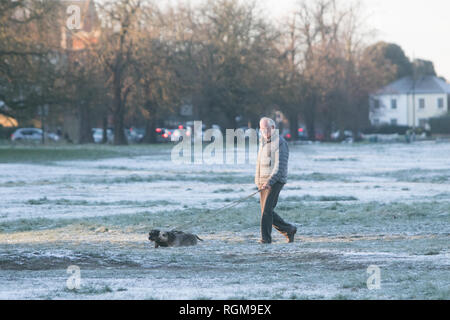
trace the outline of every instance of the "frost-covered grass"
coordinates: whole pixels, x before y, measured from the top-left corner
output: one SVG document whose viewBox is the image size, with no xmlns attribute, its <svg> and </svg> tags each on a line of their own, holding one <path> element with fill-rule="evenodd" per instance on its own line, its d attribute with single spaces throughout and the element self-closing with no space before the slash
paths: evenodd
<svg viewBox="0 0 450 320">
<path fill-rule="evenodd" d="M 170 149 L 166 146 L 137 146 L 123 147 L 101 146 L 25 147 L 14 156 L 3 153 L 15 148 L 0 146 L 0 192 L 2 204 L 0 211 L 0 298 L 63 299 L 395 299 L 450 299 L 450 187 L 448 183 L 450 168 L 450 144 L 427 143 L 408 145 L 327 145 L 291 146 L 289 182 L 282 191 L 276 211 L 285 219 L 297 225 L 299 229 L 295 244 L 287 244 L 284 237 L 273 230 L 274 243 L 268 247 L 258 244 L 260 211 L 257 197 L 233 208 L 218 212 L 219 208 L 254 192 L 253 165 L 215 166 L 178 166 L 170 163 Z M 198 234 L 203 240 L 197 247 L 154 249 L 147 239 L 148 231 L 153 228 L 168 229 L 177 228 Z M 67 268 L 70 264 L 81 267 L 81 286 L 77 291 L 66 288 Z M 381 268 L 381 290 L 368 290 L 366 283 L 370 264 Z"/>
<path fill-rule="evenodd" d="M 104 145 L 97 144 L 76 146 L 68 145 L 53 145 L 43 146 L 38 144 L 34 145 L 18 144 L 0 144 L 0 163 L 50 163 L 54 161 L 81 160 L 92 160 L 119 157 L 128 157 L 148 155 L 154 152 L 166 152 L 170 150 L 170 146 L 165 144 L 149 146 L 145 145 L 136 145 L 124 147 L 120 146 Z"/>
</svg>

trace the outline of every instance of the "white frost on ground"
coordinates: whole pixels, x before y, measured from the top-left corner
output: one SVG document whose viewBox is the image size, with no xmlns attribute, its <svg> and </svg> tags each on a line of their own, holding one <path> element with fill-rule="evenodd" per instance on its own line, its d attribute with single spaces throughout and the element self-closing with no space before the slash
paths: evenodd
<svg viewBox="0 0 450 320">
<path fill-rule="evenodd" d="M 280 206 L 304 205 L 319 212 L 323 206 L 350 205 L 356 208 L 373 205 L 432 203 L 430 226 L 425 219 L 417 226 L 414 219 L 406 217 L 387 225 L 371 221 L 370 217 L 347 217 L 345 210 L 338 212 L 329 225 L 319 217 L 300 228 L 297 243 L 288 245 L 280 235 L 274 233 L 275 244 L 265 248 L 256 243 L 259 235 L 257 199 L 252 200 L 227 220 L 227 211 L 214 224 L 201 217 L 191 229 L 200 232 L 205 241 L 195 248 L 152 249 L 146 238 L 147 227 L 162 221 L 168 227 L 194 221 L 198 211 L 214 210 L 256 191 L 253 183 L 254 165 L 184 166 L 171 164 L 169 152 L 126 158 L 115 158 L 92 161 L 62 161 L 44 164 L 0 164 L 0 225 L 6 231 L 0 233 L 0 299 L 30 298 L 35 299 L 130 299 L 239 298 L 255 299 L 348 298 L 352 299 L 407 298 L 450 298 L 450 257 L 448 244 L 450 239 L 450 144 L 428 142 L 415 144 L 357 145 L 308 145 L 290 146 L 289 182 L 281 193 Z M 366 268 L 373 264 L 382 267 L 383 290 L 369 291 L 366 286 Z M 66 289 L 67 267 L 72 264 L 79 265 L 82 271 L 82 288 L 77 293 Z M 123 218 L 104 233 L 95 232 L 95 228 L 102 223 L 102 216 L 114 222 L 115 217 Z M 37 218 L 46 218 L 53 227 L 35 223 Z M 59 219 L 74 219 L 72 223 L 58 225 Z M 254 217 L 237 221 L 242 214 Z M 11 229 L 19 223 L 23 223 L 20 230 Z M 176 212 L 167 218 L 166 212 Z M 150 222 L 142 223 L 148 215 Z"/>
</svg>

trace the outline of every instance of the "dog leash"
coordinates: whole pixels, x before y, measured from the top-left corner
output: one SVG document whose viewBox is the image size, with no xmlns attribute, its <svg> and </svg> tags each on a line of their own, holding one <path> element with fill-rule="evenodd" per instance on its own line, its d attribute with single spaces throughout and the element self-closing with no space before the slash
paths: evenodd
<svg viewBox="0 0 450 320">
<path fill-rule="evenodd" d="M 228 209 L 234 207 L 243 202 L 251 198 L 262 191 L 264 190 L 259 190 L 245 198 L 240 199 L 229 204 L 223 207 L 218 210 L 214 211 L 217 213 L 222 211 L 226 209 Z"/>
<path fill-rule="evenodd" d="M 240 199 L 237 200 L 217 210 L 212 210 L 216 213 L 223 211 L 223 210 L 232 208 L 245 201 L 253 197 L 257 194 L 263 191 L 264 190 L 259 190 L 244 198 Z M 188 225 L 193 223 L 192 221 L 180 226 L 179 226 L 175 229 L 174 230 L 180 229 L 187 226 Z"/>
</svg>

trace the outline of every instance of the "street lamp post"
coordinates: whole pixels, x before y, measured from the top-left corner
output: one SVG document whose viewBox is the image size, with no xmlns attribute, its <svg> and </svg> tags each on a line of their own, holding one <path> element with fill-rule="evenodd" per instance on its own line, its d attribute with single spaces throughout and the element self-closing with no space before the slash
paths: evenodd
<svg viewBox="0 0 450 320">
<path fill-rule="evenodd" d="M 413 119 L 413 124 L 412 141 L 415 141 L 416 123 L 416 105 L 415 101 L 416 91 L 416 69 L 414 63 L 414 59 L 413 61 L 412 67 L 413 69 L 413 76 L 412 95 Z"/>
</svg>

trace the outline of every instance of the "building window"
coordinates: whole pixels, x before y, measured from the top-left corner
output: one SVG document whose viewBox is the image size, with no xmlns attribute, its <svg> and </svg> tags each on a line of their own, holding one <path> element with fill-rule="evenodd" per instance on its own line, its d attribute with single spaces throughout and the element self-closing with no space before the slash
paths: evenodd
<svg viewBox="0 0 450 320">
<path fill-rule="evenodd" d="M 397 109 L 397 100 L 395 99 L 391 99 L 391 109 Z"/>
<path fill-rule="evenodd" d="M 397 125 L 398 123 L 397 119 L 391 119 L 391 125 Z"/>
<path fill-rule="evenodd" d="M 375 99 L 374 102 L 374 107 L 375 109 L 379 109 L 380 107 L 380 101 L 377 99 Z"/>
<path fill-rule="evenodd" d="M 444 107 L 444 99 L 442 98 L 438 98 L 438 107 L 439 109 L 443 109 Z"/>
<path fill-rule="evenodd" d="M 419 108 L 421 109 L 425 109 L 425 99 L 421 98 L 419 100 Z"/>
</svg>

